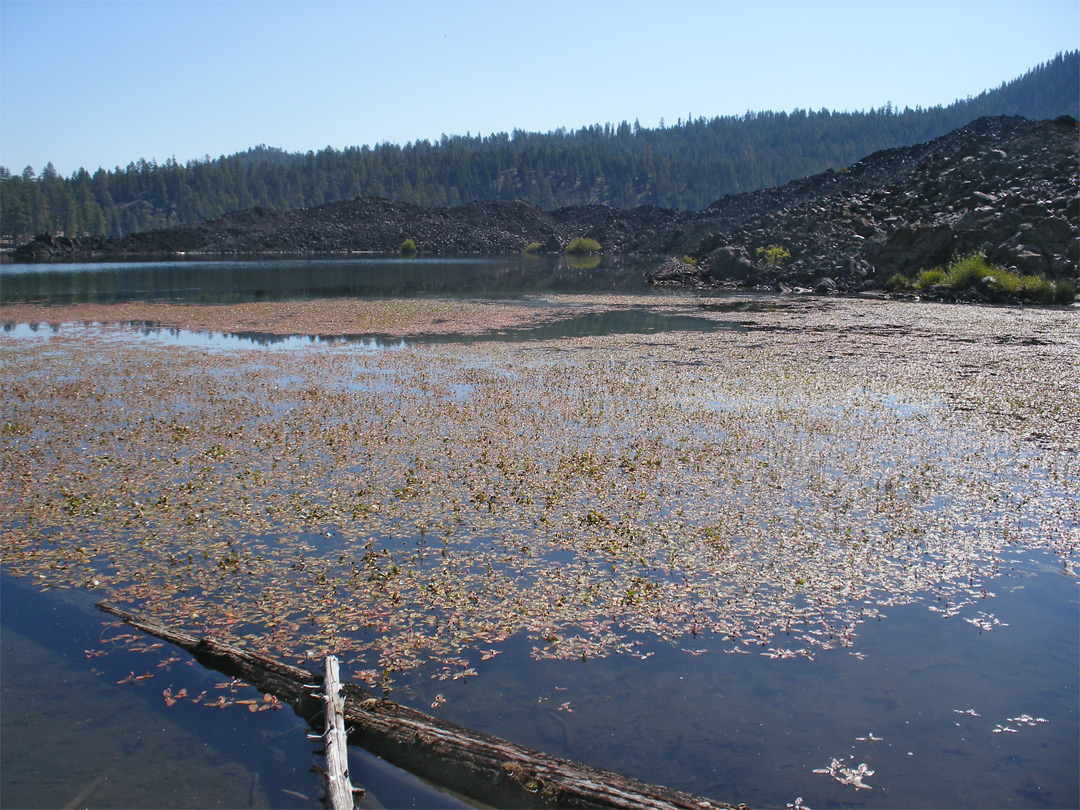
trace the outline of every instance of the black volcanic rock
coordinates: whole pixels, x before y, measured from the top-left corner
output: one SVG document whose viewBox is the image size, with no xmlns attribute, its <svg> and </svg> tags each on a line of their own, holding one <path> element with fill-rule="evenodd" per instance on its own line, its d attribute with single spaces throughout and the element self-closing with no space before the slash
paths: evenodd
<svg viewBox="0 0 1080 810">
<path fill-rule="evenodd" d="M 407 237 L 413 239 L 420 254 L 515 254 L 534 242 L 545 252 L 557 252 L 577 236 L 596 239 L 606 252 L 665 257 L 691 255 L 698 263 L 665 262 L 652 277 L 655 283 L 793 286 L 840 292 L 880 286 L 892 273 L 911 274 L 973 251 L 983 251 L 991 261 L 1023 271 L 1075 278 L 1080 254 L 1080 128 L 1073 117 L 1039 122 L 1016 117 L 984 118 L 929 143 L 876 152 L 843 171 L 829 171 L 775 188 L 722 198 L 702 212 L 680 212 L 643 206 L 628 210 L 602 205 L 576 206 L 546 212 L 527 202 L 476 201 L 460 207 L 423 207 L 370 196 L 287 212 L 256 207 L 203 222 L 115 239 L 41 237 L 15 251 L 16 260 L 188 254 L 394 252 Z M 757 251 L 776 244 L 790 252 L 790 260 L 770 265 Z"/>
<path fill-rule="evenodd" d="M 984 118 L 929 143 L 874 153 L 843 172 L 827 172 L 780 187 L 722 199 L 708 209 L 716 217 L 715 224 L 691 252 L 701 260 L 689 282 L 723 282 L 746 275 L 732 257 L 750 258 L 756 269 L 749 277 L 756 283 L 813 287 L 823 278 L 832 278 L 838 291 L 878 287 L 893 273 L 911 274 L 947 263 L 956 256 L 982 250 L 990 261 L 1025 272 L 1042 272 L 1057 277 L 1076 278 L 1080 246 L 1080 127 L 1071 117 L 1039 122 L 1015 117 Z M 773 268 L 757 257 L 757 248 L 778 244 L 790 251 L 791 260 Z"/>
</svg>

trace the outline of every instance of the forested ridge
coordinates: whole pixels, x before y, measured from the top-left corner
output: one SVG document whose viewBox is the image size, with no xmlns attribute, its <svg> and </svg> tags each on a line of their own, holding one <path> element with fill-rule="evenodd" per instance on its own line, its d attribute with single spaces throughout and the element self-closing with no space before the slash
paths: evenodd
<svg viewBox="0 0 1080 810">
<path fill-rule="evenodd" d="M 547 210 L 596 202 L 626 208 L 644 204 L 682 210 L 699 210 L 725 195 L 769 187 L 831 168 L 840 169 L 877 150 L 928 141 L 982 116 L 1015 115 L 1038 119 L 1080 115 L 1080 51 L 1058 56 L 1000 87 L 944 107 L 895 109 L 891 104 L 866 111 L 836 113 L 831 111 L 749 112 L 744 115 L 678 120 L 674 126 L 649 129 L 625 122 L 543 133 L 514 132 L 488 135 L 444 136 L 439 140 L 290 153 L 263 145 L 229 156 L 180 163 L 171 158 L 162 164 L 140 160 L 122 168 L 77 171 L 65 179 L 49 163 L 38 176 L 30 166 L 16 174 L 0 166 L 0 230 L 7 240 L 22 242 L 41 232 L 71 236 L 116 236 L 204 220 L 227 212 L 257 206 L 280 209 L 304 208 L 365 194 L 422 205 L 459 205 L 475 200 L 527 200 Z"/>
</svg>

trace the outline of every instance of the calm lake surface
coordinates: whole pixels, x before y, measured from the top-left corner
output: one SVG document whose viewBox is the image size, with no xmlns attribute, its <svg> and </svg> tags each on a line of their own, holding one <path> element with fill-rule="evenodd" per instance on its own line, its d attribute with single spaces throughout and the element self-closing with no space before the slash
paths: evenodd
<svg viewBox="0 0 1080 810">
<path fill-rule="evenodd" d="M 289 707 L 256 711 L 263 697 L 195 664 L 187 654 L 113 626 L 92 604 L 108 596 L 182 618 L 181 595 L 212 625 L 268 639 L 294 660 L 329 643 L 343 649 L 343 676 L 373 678 L 404 703 L 547 752 L 716 799 L 763 807 L 1074 807 L 1080 804 L 1080 623 L 1076 445 L 1054 425 L 1017 434 L 953 395 L 953 365 L 922 393 L 889 358 L 890 339 L 944 342 L 898 303 L 844 304 L 763 296 L 702 297 L 649 291 L 636 261 L 572 267 L 563 259 L 363 259 L 0 265 L 0 303 L 103 304 L 154 301 L 221 305 L 342 298 L 479 300 L 568 309 L 566 317 L 463 335 L 299 334 L 11 322 L 0 309 L 5 464 L 3 504 L 1 801 L 4 806 L 322 807 L 318 747 Z M 972 319 L 950 337 L 959 389 L 995 386 L 1021 360 L 1069 370 L 1076 312 L 1052 315 L 1039 340 L 1010 338 L 1027 313 L 956 307 L 926 311 Z M 372 808 L 468 806 L 353 746 L 350 772 Z M 170 455 L 193 494 L 212 526 L 170 513 L 144 514 L 160 458 Z M 344 608 L 303 605 L 280 620 L 241 615 L 249 606 L 319 593 L 318 570 Z M 308 461 L 281 466 L 243 448 L 267 437 Z M 21 413 L 46 392 L 57 399 L 57 421 Z M 211 550 L 204 571 L 189 556 L 176 531 Z M 51 487 L 80 494 L 57 509 L 41 502 Z M 183 397 L 152 388 L 170 378 L 193 381 Z M 108 501 L 88 512 L 81 475 Z M 830 306 L 864 332 L 833 331 Z M 125 381 L 144 374 L 145 414 Z M 362 466 L 367 488 L 336 500 Z M 276 517 L 244 514 L 249 492 Z M 1057 425 L 1075 405 L 1075 391 L 1048 418 Z M 167 704 L 163 690 L 207 697 Z M 58 546 L 101 546 L 74 558 Z M 975 358 L 967 341 L 994 347 Z M 154 424 L 171 420 L 160 446 Z M 233 423 L 255 439 L 226 436 Z M 310 427 L 302 413 L 331 415 Z M 73 421 L 95 413 L 109 424 Z"/>
<path fill-rule="evenodd" d="M 162 300 L 210 304 L 297 300 L 332 297 L 470 296 L 509 297 L 548 293 L 647 292 L 644 274 L 649 265 L 639 259 L 541 257 L 399 258 L 270 259 L 76 263 L 45 265 L 7 263 L 0 265 L 0 302 L 35 301 L 46 303 L 112 303 L 137 300 Z"/>
</svg>

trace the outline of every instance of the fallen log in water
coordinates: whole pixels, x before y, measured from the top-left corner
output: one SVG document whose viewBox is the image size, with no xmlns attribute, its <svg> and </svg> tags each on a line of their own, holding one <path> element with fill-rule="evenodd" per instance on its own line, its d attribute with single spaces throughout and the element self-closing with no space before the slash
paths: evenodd
<svg viewBox="0 0 1080 810">
<path fill-rule="evenodd" d="M 556 807 L 584 808 L 591 807 L 703 810 L 746 807 L 709 800 L 549 755 L 481 732 L 470 730 L 385 699 L 353 684 L 343 684 L 345 720 L 354 726 L 349 740 L 390 762 L 432 782 L 492 806 L 523 808 Z M 313 672 L 217 641 L 168 627 L 151 618 L 140 617 L 105 601 L 97 606 L 138 629 L 183 648 L 208 667 L 242 679 L 292 705 L 298 714 L 310 722 L 317 721 L 325 707 L 315 690 L 324 680 Z"/>
</svg>

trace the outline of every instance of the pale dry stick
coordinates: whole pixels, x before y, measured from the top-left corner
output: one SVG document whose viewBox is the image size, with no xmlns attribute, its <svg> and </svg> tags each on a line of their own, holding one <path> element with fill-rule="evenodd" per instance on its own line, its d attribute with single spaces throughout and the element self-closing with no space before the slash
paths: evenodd
<svg viewBox="0 0 1080 810">
<path fill-rule="evenodd" d="M 363 795 L 363 789 L 354 788 L 351 784 L 348 769 L 347 739 L 344 721 L 345 702 L 339 674 L 339 662 L 336 656 L 328 655 L 325 660 L 324 700 L 325 704 L 325 727 L 324 736 L 327 764 L 328 797 L 331 810 L 354 810 L 354 793 L 358 797 Z"/>
</svg>

